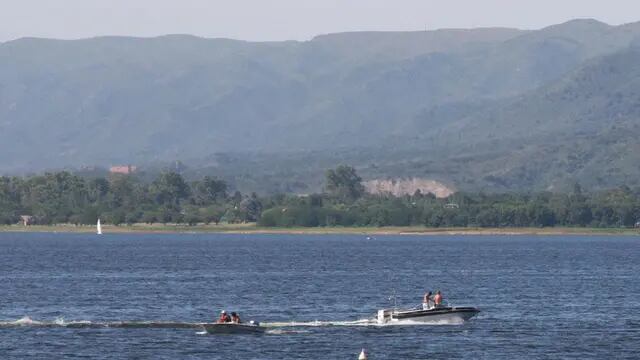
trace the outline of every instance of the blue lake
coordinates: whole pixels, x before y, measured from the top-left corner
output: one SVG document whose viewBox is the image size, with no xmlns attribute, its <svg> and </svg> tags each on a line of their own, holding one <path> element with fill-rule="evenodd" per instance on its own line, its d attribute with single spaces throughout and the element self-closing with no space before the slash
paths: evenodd
<svg viewBox="0 0 640 360">
<path fill-rule="evenodd" d="M 356 359 L 361 348 L 367 348 L 371 359 L 426 359 L 639 358 L 640 349 L 640 237 L 524 236 L 381 236 L 371 239 L 355 235 L 235 235 L 203 234 L 121 235 L 0 233 L 0 358 L 85 357 L 89 358 L 220 359 Z M 410 308 L 420 303 L 424 291 L 440 289 L 450 304 L 478 306 L 483 312 L 464 325 L 402 326 L 349 326 L 350 321 L 373 317 L 377 309 L 390 306 L 389 296 L 395 292 L 399 303 Z M 214 320 L 220 310 L 239 311 L 244 320 L 255 319 L 271 326 L 266 335 L 204 336 L 195 324 Z"/>
</svg>

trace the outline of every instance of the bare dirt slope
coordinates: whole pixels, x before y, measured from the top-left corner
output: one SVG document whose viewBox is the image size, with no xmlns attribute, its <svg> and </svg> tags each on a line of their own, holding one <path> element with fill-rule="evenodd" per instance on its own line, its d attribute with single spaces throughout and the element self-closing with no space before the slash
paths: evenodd
<svg viewBox="0 0 640 360">
<path fill-rule="evenodd" d="M 454 189 L 434 180 L 418 178 L 411 178 L 409 179 L 377 179 L 364 182 L 367 192 L 374 194 L 386 193 L 390 193 L 396 196 L 411 195 L 420 190 L 423 194 L 430 193 L 434 194 L 437 198 L 446 198 L 456 191 Z"/>
</svg>

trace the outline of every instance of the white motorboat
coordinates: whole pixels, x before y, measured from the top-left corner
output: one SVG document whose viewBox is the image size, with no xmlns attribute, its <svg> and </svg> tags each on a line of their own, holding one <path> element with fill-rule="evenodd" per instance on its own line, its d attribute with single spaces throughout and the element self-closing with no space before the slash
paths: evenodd
<svg viewBox="0 0 640 360">
<path fill-rule="evenodd" d="M 378 324 L 383 324 L 404 321 L 431 323 L 445 322 L 446 323 L 460 323 L 468 320 L 479 313 L 479 309 L 472 307 L 463 307 L 437 306 L 428 309 L 420 308 L 404 310 L 396 309 L 382 309 L 378 311 L 377 320 Z"/>
<path fill-rule="evenodd" d="M 259 323 L 255 321 L 251 321 L 247 323 L 208 323 L 202 325 L 206 332 L 210 334 L 260 334 L 265 332 L 266 328 Z"/>
</svg>

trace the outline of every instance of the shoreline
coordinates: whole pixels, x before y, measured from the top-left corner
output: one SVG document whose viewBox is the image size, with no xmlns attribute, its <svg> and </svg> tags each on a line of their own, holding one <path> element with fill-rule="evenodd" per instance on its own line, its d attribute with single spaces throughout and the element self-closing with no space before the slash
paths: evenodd
<svg viewBox="0 0 640 360">
<path fill-rule="evenodd" d="M 584 228 L 562 227 L 535 228 L 431 228 L 420 226 L 394 227 L 350 227 L 274 228 L 262 227 L 252 224 L 195 225 L 191 226 L 186 225 L 140 224 L 132 225 L 102 225 L 103 233 L 134 234 L 175 233 L 247 234 L 271 234 L 326 235 L 330 234 L 343 235 L 432 235 L 502 235 L 506 236 L 527 235 L 617 235 L 636 236 L 640 235 L 640 229 L 634 228 Z M 22 232 L 37 233 L 95 233 L 95 226 L 87 225 L 57 224 L 59 225 L 32 225 L 28 226 L 16 225 L 0 225 L 0 233 L 18 233 Z"/>
</svg>

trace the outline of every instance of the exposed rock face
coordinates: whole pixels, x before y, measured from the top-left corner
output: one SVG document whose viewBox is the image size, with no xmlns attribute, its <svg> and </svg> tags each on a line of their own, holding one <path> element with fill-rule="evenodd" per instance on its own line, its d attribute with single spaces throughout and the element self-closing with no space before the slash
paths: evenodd
<svg viewBox="0 0 640 360">
<path fill-rule="evenodd" d="M 411 178 L 409 179 L 388 179 L 384 180 L 380 179 L 370 180 L 363 183 L 367 191 L 368 192 L 373 194 L 390 193 L 396 196 L 407 195 L 413 195 L 419 189 L 423 194 L 430 193 L 434 194 L 437 198 L 445 198 L 453 194 L 455 190 L 437 181 L 433 180 L 417 178 Z"/>
</svg>

